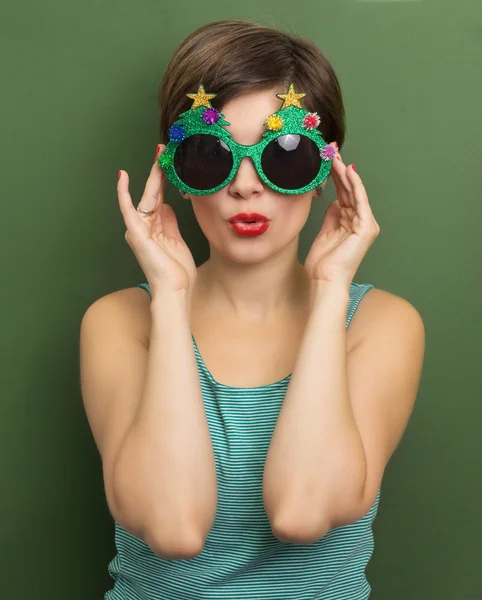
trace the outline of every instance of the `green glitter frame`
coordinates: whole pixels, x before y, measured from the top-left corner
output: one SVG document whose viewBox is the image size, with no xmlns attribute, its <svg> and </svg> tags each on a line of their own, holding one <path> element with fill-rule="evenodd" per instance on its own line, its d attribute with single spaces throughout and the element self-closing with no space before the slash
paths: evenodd
<svg viewBox="0 0 482 600">
<path fill-rule="evenodd" d="M 270 142 L 278 137 L 290 134 L 296 134 L 303 135 L 315 142 L 321 152 L 327 143 L 317 129 L 307 129 L 301 125 L 304 118 L 310 111 L 292 105 L 269 116 L 280 116 L 284 122 L 283 127 L 277 131 L 269 130 L 265 131 L 261 141 L 253 145 L 242 145 L 234 141 L 230 132 L 223 128 L 229 124 L 221 113 L 221 118 L 213 125 L 205 123 L 202 117 L 203 113 L 208 108 L 201 106 L 182 113 L 174 124 L 183 127 L 186 133 L 185 139 L 195 134 L 210 134 L 224 141 L 230 148 L 233 158 L 233 166 L 228 176 L 222 183 L 215 187 L 207 190 L 199 190 L 189 187 L 179 179 L 174 167 L 174 155 L 177 148 L 182 142 L 169 141 L 163 153 L 159 155 L 158 164 L 163 169 L 171 183 L 183 193 L 188 193 L 198 196 L 215 193 L 230 183 L 237 172 L 241 161 L 245 157 L 250 157 L 261 180 L 271 188 L 284 194 L 301 194 L 311 191 L 323 183 L 330 173 L 333 161 L 321 158 L 320 170 L 315 178 L 306 186 L 296 189 L 285 189 L 275 185 L 264 174 L 261 163 L 261 156 L 264 149 Z"/>
</svg>

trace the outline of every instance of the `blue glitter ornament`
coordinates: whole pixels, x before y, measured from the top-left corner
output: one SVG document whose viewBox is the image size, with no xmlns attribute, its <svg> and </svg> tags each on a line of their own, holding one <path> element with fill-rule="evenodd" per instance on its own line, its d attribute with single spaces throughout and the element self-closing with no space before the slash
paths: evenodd
<svg viewBox="0 0 482 600">
<path fill-rule="evenodd" d="M 183 141 L 186 137 L 186 133 L 185 128 L 179 125 L 173 125 L 169 130 L 169 140 L 178 143 Z"/>
</svg>

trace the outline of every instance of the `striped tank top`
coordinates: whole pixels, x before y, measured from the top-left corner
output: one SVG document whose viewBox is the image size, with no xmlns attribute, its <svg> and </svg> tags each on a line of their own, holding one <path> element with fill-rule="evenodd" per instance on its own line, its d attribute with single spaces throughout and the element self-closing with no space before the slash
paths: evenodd
<svg viewBox="0 0 482 600">
<path fill-rule="evenodd" d="M 306 545 L 283 542 L 274 537 L 262 502 L 262 480 L 265 458 L 291 375 L 279 381 L 259 387 L 239 388 L 221 384 L 214 379 L 204 363 L 193 336 L 193 341 L 206 413 L 215 454 L 218 491 L 218 503 L 215 521 L 201 553 L 192 559 L 166 560 L 155 555 L 146 543 L 115 523 L 115 539 L 117 554 L 107 567 L 115 586 L 104 595 L 104 600 L 363 600 L 369 598 L 371 588 L 365 577 L 365 568 L 372 555 L 374 545 L 372 526 L 378 508 L 380 489 L 370 511 L 355 523 L 333 529 L 315 543 Z M 348 326 L 363 296 L 373 285 L 351 283 L 347 320 Z M 150 293 L 149 284 L 138 284 L 142 287 Z"/>
</svg>

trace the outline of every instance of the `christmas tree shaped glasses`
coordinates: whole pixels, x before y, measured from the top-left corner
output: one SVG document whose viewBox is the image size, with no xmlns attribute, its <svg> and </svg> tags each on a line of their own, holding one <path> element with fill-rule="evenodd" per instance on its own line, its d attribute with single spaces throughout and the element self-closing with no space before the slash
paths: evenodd
<svg viewBox="0 0 482 600">
<path fill-rule="evenodd" d="M 210 101 L 216 95 L 206 93 L 202 84 L 196 94 L 187 94 L 194 101 L 191 109 L 181 114 L 169 131 L 169 143 L 157 161 L 170 181 L 183 192 L 195 195 L 205 195 L 213 193 L 228 185 L 235 175 L 243 158 L 250 157 L 261 180 L 272 189 L 285 194 L 302 194 L 320 185 L 329 174 L 338 149 L 326 143 L 317 127 L 321 124 L 319 116 L 302 108 L 299 100 L 306 94 L 296 94 L 291 84 L 287 93 L 275 95 L 283 101 L 281 109 L 267 118 L 265 122 L 266 129 L 259 143 L 247 146 L 234 142 L 230 133 L 224 127 L 229 124 L 221 113 L 211 106 Z"/>
</svg>

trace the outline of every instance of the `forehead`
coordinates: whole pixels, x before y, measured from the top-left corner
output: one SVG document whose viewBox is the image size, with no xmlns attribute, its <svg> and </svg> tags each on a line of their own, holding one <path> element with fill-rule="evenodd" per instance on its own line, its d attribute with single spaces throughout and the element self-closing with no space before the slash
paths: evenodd
<svg viewBox="0 0 482 600">
<path fill-rule="evenodd" d="M 261 140 L 262 135 L 265 131 L 264 123 L 267 117 L 281 108 L 282 101 L 276 97 L 276 93 L 283 93 L 283 90 L 276 89 L 253 92 L 238 97 L 225 104 L 221 111 L 230 125 L 225 127 L 232 135 L 234 140 L 239 143 L 245 145 L 251 145 L 256 143 Z"/>
</svg>

